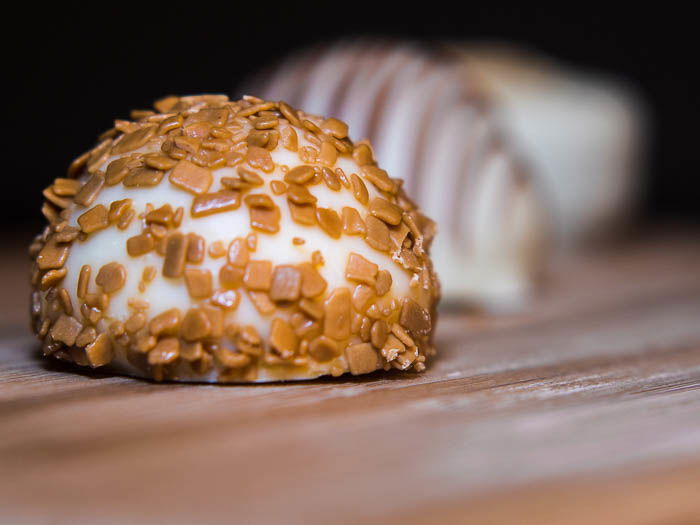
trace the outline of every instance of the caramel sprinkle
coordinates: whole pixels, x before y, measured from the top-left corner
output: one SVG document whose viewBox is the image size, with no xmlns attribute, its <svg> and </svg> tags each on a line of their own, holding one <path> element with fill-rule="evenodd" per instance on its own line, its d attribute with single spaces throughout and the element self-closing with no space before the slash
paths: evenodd
<svg viewBox="0 0 700 525">
<path fill-rule="evenodd" d="M 296 222 L 305 226 L 312 226 L 316 224 L 316 219 L 315 206 L 311 204 L 302 205 L 296 204 L 290 200 L 288 203 L 291 217 Z"/>
<path fill-rule="evenodd" d="M 112 148 L 112 154 L 122 154 L 139 148 L 146 144 L 155 133 L 157 128 L 154 126 L 145 126 L 130 133 L 126 133 Z"/>
<path fill-rule="evenodd" d="M 387 270 L 380 270 L 377 274 L 376 278 L 375 287 L 378 296 L 383 296 L 388 293 L 391 288 L 392 282 L 392 278 L 391 273 Z"/>
<path fill-rule="evenodd" d="M 77 288 L 76 294 L 79 299 L 83 299 L 87 296 L 91 274 L 91 265 L 83 265 L 81 268 L 78 279 Z"/>
<path fill-rule="evenodd" d="M 343 233 L 347 235 L 358 235 L 363 236 L 366 232 L 366 226 L 357 209 L 350 207 L 343 207 L 342 212 Z"/>
<path fill-rule="evenodd" d="M 187 160 L 180 160 L 170 174 L 169 179 L 172 184 L 181 189 L 196 195 L 201 195 L 206 193 L 209 189 L 212 183 L 213 178 L 211 173 L 208 169 L 198 166 Z"/>
<path fill-rule="evenodd" d="M 139 167 L 130 171 L 123 180 L 123 185 L 130 188 L 135 187 L 152 187 L 157 185 L 161 182 L 164 173 L 163 171 L 145 167 Z"/>
<path fill-rule="evenodd" d="M 167 237 L 165 255 L 162 272 L 165 277 L 172 278 L 177 278 L 182 276 L 185 264 L 187 251 L 187 240 L 186 236 L 179 232 L 175 232 Z"/>
<path fill-rule="evenodd" d="M 292 184 L 303 185 L 310 181 L 314 176 L 315 171 L 312 166 L 306 165 L 301 165 L 292 169 L 285 174 L 284 177 L 285 182 Z"/>
<path fill-rule="evenodd" d="M 312 264 L 308 263 L 302 263 L 296 266 L 301 273 L 302 278 L 301 293 L 304 298 L 313 298 L 318 296 L 325 291 L 327 284 L 324 279 Z"/>
<path fill-rule="evenodd" d="M 201 309 L 193 308 L 188 310 L 183 319 L 181 327 L 182 334 L 185 340 L 189 342 L 193 342 L 204 338 L 209 335 L 211 328 L 211 324 L 206 314 Z"/>
<path fill-rule="evenodd" d="M 59 196 L 63 197 L 68 196 L 68 197 L 76 195 L 81 186 L 80 182 L 76 179 L 60 178 L 56 178 L 52 187 L 54 193 Z"/>
<path fill-rule="evenodd" d="M 111 262 L 101 267 L 96 277 L 96 284 L 101 287 L 105 293 L 110 294 L 115 292 L 122 288 L 126 280 L 126 271 L 123 265 L 117 262 Z"/>
<path fill-rule="evenodd" d="M 90 177 L 80 189 L 74 197 L 73 200 L 78 204 L 86 207 L 92 204 L 104 185 L 105 181 L 104 176 L 100 173 L 96 173 Z"/>
<path fill-rule="evenodd" d="M 113 351 L 112 344 L 107 333 L 102 333 L 97 335 L 93 342 L 89 343 L 85 348 L 85 353 L 89 366 L 94 368 L 106 365 L 111 362 L 114 356 Z"/>
<path fill-rule="evenodd" d="M 328 337 L 322 335 L 317 337 L 309 344 L 308 351 L 309 355 L 316 361 L 321 362 L 327 362 L 339 356 L 340 352 L 340 348 L 337 342 Z"/>
<path fill-rule="evenodd" d="M 361 343 L 348 346 L 345 350 L 345 355 L 351 374 L 356 375 L 364 374 L 372 372 L 379 368 L 379 356 L 370 343 Z"/>
<path fill-rule="evenodd" d="M 231 190 L 221 190 L 214 193 L 207 193 L 196 197 L 193 201 L 191 209 L 191 216 L 196 218 L 222 212 L 234 210 L 240 208 L 240 192 Z"/>
<path fill-rule="evenodd" d="M 205 269 L 204 270 L 188 268 L 185 271 L 185 280 L 189 295 L 195 299 L 200 299 L 209 297 L 212 293 L 212 276 L 210 271 Z"/>
<path fill-rule="evenodd" d="M 401 222 L 403 210 L 398 206 L 383 198 L 378 197 L 370 200 L 369 205 L 369 210 L 372 215 L 385 222 L 390 225 L 397 225 Z"/>
<path fill-rule="evenodd" d="M 395 184 L 388 175 L 386 171 L 376 166 L 366 165 L 362 167 L 362 172 L 365 177 L 369 181 L 380 190 L 389 193 L 396 193 Z"/>
<path fill-rule="evenodd" d="M 362 204 L 365 205 L 368 203 L 369 197 L 368 191 L 364 183 L 357 174 L 353 173 L 350 176 L 351 185 L 354 197 Z"/>
<path fill-rule="evenodd" d="M 226 264 L 219 269 L 219 282 L 224 288 L 233 289 L 237 288 L 243 285 L 243 281 L 245 273 L 245 269 L 231 264 Z"/>
<path fill-rule="evenodd" d="M 316 208 L 316 218 L 321 228 L 330 236 L 336 239 L 341 237 L 343 226 L 342 222 L 338 214 L 335 210 L 328 208 Z"/>
<path fill-rule="evenodd" d="M 194 264 L 199 264 L 203 262 L 205 254 L 205 241 L 202 236 L 192 233 L 188 233 L 187 238 L 187 245 L 186 262 Z"/>
<path fill-rule="evenodd" d="M 343 287 L 334 289 L 324 303 L 324 319 L 323 334 L 339 341 L 349 338 L 351 334 L 350 326 L 351 298 L 350 291 L 346 288 Z"/>
<path fill-rule="evenodd" d="M 270 337 L 270 345 L 277 353 L 281 358 L 286 359 L 290 358 L 296 353 L 298 345 L 298 339 L 292 327 L 285 321 L 278 318 L 272 319 Z"/>
<path fill-rule="evenodd" d="M 59 342 L 63 343 L 68 346 L 74 345 L 77 337 L 83 328 L 82 324 L 76 318 L 63 314 L 62 313 L 50 330 L 50 334 L 53 340 Z"/>
<path fill-rule="evenodd" d="M 155 243 L 153 236 L 149 233 L 142 233 L 128 239 L 126 244 L 127 248 L 127 252 L 130 256 L 135 257 L 143 255 L 153 250 Z"/>
<path fill-rule="evenodd" d="M 46 270 L 60 268 L 64 265 L 68 255 L 69 246 L 65 244 L 60 244 L 55 241 L 55 239 L 51 238 L 38 253 L 36 260 L 39 270 Z"/>
<path fill-rule="evenodd" d="M 163 365 L 172 363 L 179 357 L 180 349 L 180 340 L 174 337 L 168 337 L 158 341 L 154 348 L 148 353 L 148 363 L 151 365 Z"/>
<path fill-rule="evenodd" d="M 77 221 L 81 229 L 85 233 L 92 233 L 108 227 L 109 223 L 107 208 L 103 204 L 99 204 L 79 216 Z"/>
<path fill-rule="evenodd" d="M 374 285 L 378 270 L 378 266 L 376 264 L 369 261 L 359 254 L 353 252 L 349 256 L 345 276 L 349 280 L 370 285 Z"/>
<path fill-rule="evenodd" d="M 162 313 L 152 319 L 148 326 L 150 332 L 153 336 L 168 335 L 177 335 L 180 327 L 181 319 L 181 313 L 179 309 L 173 308 Z"/>
<path fill-rule="evenodd" d="M 272 282 L 272 262 L 265 260 L 252 260 L 247 264 L 244 279 L 244 283 L 249 290 L 258 291 L 266 291 L 270 289 Z"/>
<path fill-rule="evenodd" d="M 281 265 L 275 267 L 272 277 L 272 281 L 269 292 L 270 300 L 277 302 L 287 302 L 296 301 L 299 297 L 301 292 L 302 274 L 296 267 L 288 265 Z"/>
<path fill-rule="evenodd" d="M 245 158 L 246 162 L 253 168 L 260 169 L 266 173 L 271 173 L 275 167 L 269 151 L 260 147 L 254 146 L 250 146 Z"/>
<path fill-rule="evenodd" d="M 366 230 L 366 242 L 373 248 L 383 252 L 388 252 L 391 248 L 390 232 L 388 226 L 382 221 L 371 215 L 365 218 Z"/>
</svg>

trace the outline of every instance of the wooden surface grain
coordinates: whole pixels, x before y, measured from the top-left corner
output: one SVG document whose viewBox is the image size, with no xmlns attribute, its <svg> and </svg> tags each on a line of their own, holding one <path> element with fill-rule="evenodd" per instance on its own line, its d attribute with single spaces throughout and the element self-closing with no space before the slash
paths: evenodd
<svg viewBox="0 0 700 525">
<path fill-rule="evenodd" d="M 565 258 L 556 264 L 546 288 L 527 313 L 496 318 L 453 312 L 442 315 L 438 333 L 439 355 L 424 374 L 395 373 L 297 383 L 244 386 L 156 384 L 133 379 L 79 371 L 43 360 L 24 327 L 24 275 L 24 261 L 8 256 L 2 263 L 2 286 L 10 300 L 3 310 L 0 346 L 0 522 L 119 523 L 141 521 L 180 523 L 204 522 L 345 523 L 363 522 L 700 524 L 700 235 L 655 237 L 592 255 Z"/>
</svg>

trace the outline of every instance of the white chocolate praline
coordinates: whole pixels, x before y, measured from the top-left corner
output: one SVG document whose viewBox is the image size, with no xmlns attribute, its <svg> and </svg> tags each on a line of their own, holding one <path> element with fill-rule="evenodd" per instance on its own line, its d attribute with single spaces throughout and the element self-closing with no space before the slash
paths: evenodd
<svg viewBox="0 0 700 525">
<path fill-rule="evenodd" d="M 104 265 L 116 262 L 123 266 L 126 276 L 121 288 L 109 294 L 109 306 L 94 326 L 98 333 L 110 333 L 115 323 L 125 323 L 135 314 L 134 301 L 147 305 L 146 313 L 149 320 L 166 311 L 176 309 L 184 313 L 209 301 L 191 297 L 183 277 L 170 278 L 163 275 L 164 256 L 155 251 L 132 257 L 127 251 L 127 240 L 142 233 L 145 227 L 144 216 L 147 211 L 167 204 L 174 210 L 183 207 L 184 213 L 176 231 L 201 236 L 208 247 L 217 242 L 227 249 L 232 240 L 254 234 L 257 241 L 249 259 L 270 261 L 274 267 L 311 262 L 315 252 L 321 253 L 324 262 L 315 268 L 326 283 L 325 296 L 342 287 L 352 291 L 356 284 L 348 280 L 345 271 L 352 253 L 359 255 L 391 274 L 391 293 L 385 297 L 392 300 L 394 314 L 380 314 L 396 320 L 402 298 L 411 298 L 427 312 L 433 310 L 436 292 L 416 280 L 416 275 L 403 267 L 396 253 L 386 253 L 372 248 L 362 235 L 344 235 L 335 240 L 318 225 L 306 226 L 298 223 L 291 217 L 286 194 L 276 195 L 272 188 L 272 181 L 283 181 L 286 171 L 303 164 L 298 153 L 284 148 L 281 143 L 269 152 L 274 165 L 272 173 L 246 166 L 259 174 L 264 184 L 249 189 L 242 195 L 265 194 L 279 207 L 279 232 L 271 234 L 253 230 L 247 202 L 236 209 L 193 218 L 190 213 L 194 195 L 169 181 L 171 170 L 166 170 L 160 183 L 153 187 L 127 187 L 121 184 L 105 185 L 87 208 L 71 202 L 67 210 L 70 218 L 60 229 L 81 228 L 79 217 L 88 210 L 101 205 L 109 209 L 113 202 L 129 199 L 136 216 L 125 229 L 120 229 L 115 224 L 75 239 L 71 244 L 63 267 L 66 273 L 60 283 L 75 311 L 70 315 L 79 319 L 78 306 L 86 300 L 78 296 L 80 269 L 89 264 L 92 272 L 88 292 L 100 292 L 94 277 Z M 170 380 L 208 382 L 234 381 L 257 382 L 293 379 L 309 379 L 328 374 L 337 375 L 354 370 L 342 350 L 335 358 L 316 360 L 309 357 L 299 363 L 258 361 L 253 377 L 222 378 L 220 365 L 197 371 L 182 359 L 169 366 L 165 378 Z M 224 309 L 224 325 L 247 326 L 255 329 L 268 349 L 271 338 L 272 319 L 290 320 L 297 308 L 280 303 L 273 313 L 264 315 L 256 308 L 243 288 L 238 288 L 239 303 L 235 308 Z M 345 206 L 357 209 L 361 216 L 369 215 L 367 206 L 359 203 L 351 188 L 332 189 L 324 183 L 316 183 L 309 187 L 318 207 L 341 211 Z M 118 336 L 110 336 L 114 356 L 108 367 L 132 375 L 150 377 L 154 372 L 134 365 L 128 356 L 130 343 L 121 343 Z M 216 258 L 206 250 L 203 262 L 186 266 L 211 272 L 214 290 L 225 288 L 219 285 L 219 269 L 228 262 L 226 253 Z M 212 185 L 206 190 L 210 193 L 227 188 L 220 182 L 223 177 L 237 177 L 239 166 L 211 169 Z M 340 154 L 333 166 L 347 175 L 363 172 L 363 168 L 348 154 Z M 140 148 L 129 152 L 129 156 L 161 152 L 162 138 L 155 137 Z M 299 149 L 314 144 L 305 138 L 305 132 L 281 118 L 276 130 L 283 133 L 285 126 L 296 129 Z M 34 291 L 41 303 L 40 313 L 57 309 L 49 292 L 41 289 Z M 366 180 L 365 185 L 370 199 L 388 196 Z M 222 336 L 214 344 L 234 351 L 238 350 L 232 339 Z M 350 338 L 339 344 L 348 345 L 366 343 L 353 328 Z M 102 170 L 124 154 L 109 156 L 101 161 Z M 142 276 L 148 267 L 156 269 L 153 279 L 145 283 Z M 416 361 L 421 369 L 423 360 L 415 361 L 406 355 L 406 360 L 396 368 L 406 368 Z M 55 313 L 39 317 L 36 330 L 41 333 L 40 324 L 51 318 L 56 322 Z M 389 361 L 378 358 L 376 368 L 391 367 Z M 46 242 L 54 230 L 49 229 L 41 241 Z M 87 173 L 80 178 L 83 185 L 90 177 Z M 52 341 L 50 333 L 43 340 Z M 397 335 L 404 333 L 399 325 Z M 362 373 L 369 372 L 365 364 Z M 428 265 L 429 276 L 434 277 Z"/>
</svg>

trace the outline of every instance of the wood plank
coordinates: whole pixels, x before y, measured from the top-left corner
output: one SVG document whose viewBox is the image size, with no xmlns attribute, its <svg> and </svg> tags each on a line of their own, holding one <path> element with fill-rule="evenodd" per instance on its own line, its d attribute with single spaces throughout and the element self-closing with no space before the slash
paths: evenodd
<svg viewBox="0 0 700 525">
<path fill-rule="evenodd" d="M 681 523 L 699 515 L 700 469 L 700 242 L 695 238 L 662 237 L 591 257 L 562 260 L 554 270 L 548 290 L 528 313 L 497 318 L 451 313 L 442 316 L 438 337 L 440 355 L 424 374 L 395 373 L 287 384 L 232 386 L 159 384 L 96 373 L 82 373 L 41 359 L 31 338 L 8 330 L 0 345 L 0 517 L 47 521 L 122 521 L 135 518 L 168 520 L 321 522 L 392 521 L 496 522 L 551 523 L 591 521 L 625 523 Z"/>
</svg>

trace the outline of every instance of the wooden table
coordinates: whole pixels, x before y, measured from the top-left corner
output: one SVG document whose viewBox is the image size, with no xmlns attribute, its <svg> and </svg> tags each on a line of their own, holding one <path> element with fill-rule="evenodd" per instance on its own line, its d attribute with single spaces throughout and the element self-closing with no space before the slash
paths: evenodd
<svg viewBox="0 0 700 525">
<path fill-rule="evenodd" d="M 658 236 L 591 256 L 563 259 L 555 265 L 549 285 L 528 313 L 497 319 L 451 312 L 440 319 L 438 340 L 439 356 L 424 374 L 378 373 L 366 377 L 256 386 L 201 386 L 151 383 L 127 378 L 80 372 L 43 360 L 25 329 L 24 260 L 8 257 L 1 262 L 6 302 L 0 346 L 0 522 L 128 523 L 137 520 L 164 522 L 386 523 L 391 522 L 700 524 L 700 234 L 683 236 Z"/>
</svg>

